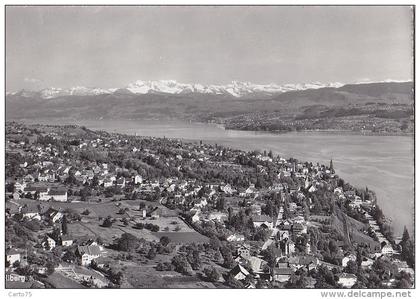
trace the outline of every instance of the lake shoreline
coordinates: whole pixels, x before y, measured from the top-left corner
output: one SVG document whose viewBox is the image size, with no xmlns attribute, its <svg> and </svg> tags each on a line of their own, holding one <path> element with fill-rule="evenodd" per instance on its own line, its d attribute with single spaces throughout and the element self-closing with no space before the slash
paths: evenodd
<svg viewBox="0 0 420 299">
<path fill-rule="evenodd" d="M 13 121 L 26 123 L 31 124 L 39 123 L 39 121 L 54 121 L 62 123 L 65 122 L 70 122 L 74 123 L 83 122 L 116 121 L 148 122 L 154 122 L 158 123 L 163 122 L 191 124 L 206 125 L 214 126 L 222 129 L 226 131 L 251 132 L 256 133 L 261 133 L 279 135 L 291 133 L 314 133 L 329 134 L 333 135 L 335 134 L 340 135 L 344 134 L 349 135 L 372 136 L 390 136 L 415 137 L 414 132 L 404 133 L 400 132 L 396 133 L 386 132 L 359 131 L 347 130 L 328 129 L 322 130 L 296 130 L 286 131 L 288 130 L 280 131 L 252 130 L 241 129 L 227 128 L 223 124 L 212 122 L 207 122 L 191 121 L 179 119 L 170 119 L 166 120 L 152 119 L 122 119 L 118 118 L 114 119 L 113 118 L 107 119 L 102 118 L 100 119 L 76 119 L 70 118 L 66 119 L 60 118 L 50 118 L 48 119 L 39 120 L 37 119 L 7 119 L 6 122 L 11 122 Z"/>
<path fill-rule="evenodd" d="M 163 137 L 195 142 L 202 140 L 203 142 L 217 144 L 246 151 L 259 150 L 267 150 L 286 158 L 291 157 L 301 160 L 324 164 L 333 159 L 335 167 L 341 177 L 354 186 L 363 188 L 367 186 L 378 195 L 378 203 L 384 210 L 385 214 L 391 217 L 395 233 L 398 236 L 404 225 L 410 227 L 409 231 L 413 231 L 414 225 L 413 213 L 414 209 L 414 139 L 407 136 L 387 136 L 333 133 L 316 131 L 296 132 L 290 132 L 286 134 L 273 134 L 269 132 L 252 131 L 226 130 L 219 125 L 214 123 L 167 121 L 169 122 L 120 120 L 110 121 L 96 121 L 56 120 L 49 119 L 36 121 L 36 123 L 48 125 L 53 124 L 61 125 L 70 124 L 76 124 L 94 130 L 102 130 L 112 133 L 121 133 L 131 135 L 154 137 Z M 27 122 L 35 124 L 32 120 Z"/>
</svg>

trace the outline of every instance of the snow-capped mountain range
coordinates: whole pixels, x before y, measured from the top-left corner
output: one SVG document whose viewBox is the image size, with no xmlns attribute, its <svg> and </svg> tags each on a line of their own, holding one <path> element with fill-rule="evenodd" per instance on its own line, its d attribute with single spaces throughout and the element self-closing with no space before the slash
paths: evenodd
<svg viewBox="0 0 420 299">
<path fill-rule="evenodd" d="M 194 84 L 180 83 L 174 80 L 169 80 L 147 81 L 138 80 L 122 88 L 113 88 L 107 89 L 83 87 L 74 87 L 65 89 L 52 87 L 43 89 L 39 91 L 33 91 L 23 90 L 16 92 L 9 92 L 5 95 L 19 95 L 23 97 L 31 97 L 38 96 L 44 99 L 50 99 L 65 96 L 89 96 L 105 94 L 112 94 L 118 91 L 122 91 L 135 94 L 161 93 L 170 94 L 181 94 L 196 93 L 205 94 L 228 95 L 236 97 L 240 97 L 255 94 L 264 94 L 268 95 L 293 91 L 324 88 L 328 87 L 333 88 L 338 88 L 343 86 L 344 84 L 337 82 L 324 84 L 319 82 L 309 83 L 287 84 L 280 85 L 272 83 L 270 84 L 255 84 L 248 82 L 244 82 L 234 81 L 225 85 L 212 85 Z"/>
</svg>

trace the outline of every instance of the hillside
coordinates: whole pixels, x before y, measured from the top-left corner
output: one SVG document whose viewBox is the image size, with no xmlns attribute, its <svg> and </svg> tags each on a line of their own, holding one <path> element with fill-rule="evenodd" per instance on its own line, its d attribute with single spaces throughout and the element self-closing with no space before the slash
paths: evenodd
<svg viewBox="0 0 420 299">
<path fill-rule="evenodd" d="M 178 94 L 155 92 L 143 94 L 135 94 L 123 89 L 117 90 L 109 94 L 87 95 L 67 95 L 50 98 L 44 98 L 36 93 L 18 93 L 6 95 L 6 119 L 11 120 L 56 118 L 79 119 L 180 119 L 219 122 L 232 129 L 275 131 L 309 129 L 338 129 L 363 130 L 376 125 L 410 132 L 412 126 L 413 106 L 413 86 L 412 82 L 394 83 L 378 83 L 345 85 L 336 89 L 331 87 L 284 92 L 273 95 L 257 93 L 238 97 L 228 94 L 219 94 L 193 93 Z"/>
</svg>

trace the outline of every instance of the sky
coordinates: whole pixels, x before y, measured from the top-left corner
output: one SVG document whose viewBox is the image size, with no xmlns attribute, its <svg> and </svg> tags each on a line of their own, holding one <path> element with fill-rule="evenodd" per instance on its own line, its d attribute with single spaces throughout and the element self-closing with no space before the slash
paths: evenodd
<svg viewBox="0 0 420 299">
<path fill-rule="evenodd" d="M 386 7 L 276 6 L 243 6 L 239 7 L 223 6 L 190 7 L 184 6 L 101 7 L 7 6 L 6 11 L 6 90 L 39 89 L 52 86 L 65 88 L 79 86 L 108 88 L 123 87 L 137 80 L 176 80 L 183 83 L 225 84 L 235 80 L 261 84 L 276 83 L 340 82 L 349 83 L 362 81 L 409 80 L 413 77 L 412 38 L 412 11 L 410 7 L 390 6 Z"/>
</svg>

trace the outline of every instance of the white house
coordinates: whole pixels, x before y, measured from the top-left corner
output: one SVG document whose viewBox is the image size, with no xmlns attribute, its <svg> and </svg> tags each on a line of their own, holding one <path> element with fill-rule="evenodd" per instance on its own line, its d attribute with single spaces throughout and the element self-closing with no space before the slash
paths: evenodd
<svg viewBox="0 0 420 299">
<path fill-rule="evenodd" d="M 76 254 L 79 258 L 79 261 L 81 265 L 86 266 L 91 264 L 92 260 L 93 260 L 101 256 L 100 247 L 97 245 L 86 245 L 84 246 L 78 246 L 77 251 L 76 249 Z"/>
<path fill-rule="evenodd" d="M 293 270 L 290 268 L 275 268 L 273 272 L 273 276 L 275 281 L 280 282 L 284 282 L 288 281 L 290 277 L 293 273 Z"/>
<path fill-rule="evenodd" d="M 15 191 L 19 191 L 23 192 L 26 187 L 27 186 L 25 182 L 21 181 L 16 181 L 14 185 L 15 189 Z"/>
<path fill-rule="evenodd" d="M 362 259 L 361 266 L 363 268 L 369 268 L 373 265 L 374 261 L 375 260 L 365 257 Z"/>
<path fill-rule="evenodd" d="M 138 175 L 137 174 L 134 178 L 134 184 L 142 184 L 143 180 L 142 176 Z"/>
<path fill-rule="evenodd" d="M 23 218 L 30 219 L 41 220 L 41 217 L 37 208 L 33 207 L 30 207 L 25 205 L 25 206 L 19 208 L 19 212 L 21 213 Z"/>
<path fill-rule="evenodd" d="M 63 215 L 63 213 L 59 211 L 52 208 L 49 208 L 45 214 L 46 217 L 54 223 L 62 219 Z"/>
<path fill-rule="evenodd" d="M 349 261 L 357 262 L 356 261 L 357 258 L 356 255 L 352 254 L 350 254 L 346 256 L 342 259 L 342 266 L 345 267 L 346 267 Z"/>
<path fill-rule="evenodd" d="M 67 196 L 67 191 L 63 189 L 64 190 L 58 189 L 50 189 L 52 190 L 48 190 L 48 192 L 39 192 L 39 200 L 44 201 L 53 200 L 55 201 L 66 202 L 68 197 Z"/>
<path fill-rule="evenodd" d="M 394 254 L 394 251 L 392 247 L 389 243 L 388 243 L 384 245 L 381 250 L 381 253 L 386 255 L 390 255 Z"/>
<path fill-rule="evenodd" d="M 338 283 L 342 285 L 343 287 L 347 288 L 351 288 L 357 281 L 357 279 L 356 275 L 347 273 L 342 273 L 338 276 L 339 278 Z"/>
<path fill-rule="evenodd" d="M 51 250 L 56 247 L 56 241 L 54 239 L 47 235 L 44 240 L 43 245 L 44 247 L 49 249 L 50 250 Z"/>
<path fill-rule="evenodd" d="M 245 241 L 245 239 L 244 235 L 240 234 L 235 234 L 237 233 L 233 234 L 232 234 L 226 238 L 227 241 L 232 242 L 238 242 Z"/>
<path fill-rule="evenodd" d="M 12 265 L 16 262 L 20 262 L 21 256 L 20 258 L 20 253 L 14 249 L 8 249 L 6 253 L 6 261 L 9 262 L 10 265 Z"/>
<path fill-rule="evenodd" d="M 213 213 L 209 213 L 207 219 L 210 220 L 221 222 L 226 221 L 228 217 L 226 213 L 220 212 L 211 212 Z"/>
<path fill-rule="evenodd" d="M 238 264 L 238 265 L 233 268 L 230 272 L 234 279 L 239 280 L 244 280 L 250 273 L 242 266 Z"/>
<path fill-rule="evenodd" d="M 67 247 L 72 245 L 73 243 L 73 239 L 69 236 L 61 236 L 61 245 Z"/>
<path fill-rule="evenodd" d="M 104 187 L 107 188 L 112 187 L 113 185 L 113 181 L 110 179 L 106 178 L 103 182 Z"/>
<path fill-rule="evenodd" d="M 234 193 L 236 190 L 232 188 L 230 184 L 227 184 L 220 189 L 225 193 L 230 195 Z"/>
<path fill-rule="evenodd" d="M 255 227 L 259 227 L 263 225 L 270 229 L 274 228 L 273 227 L 273 219 L 266 215 L 256 215 L 252 217 L 252 220 Z"/>
</svg>

